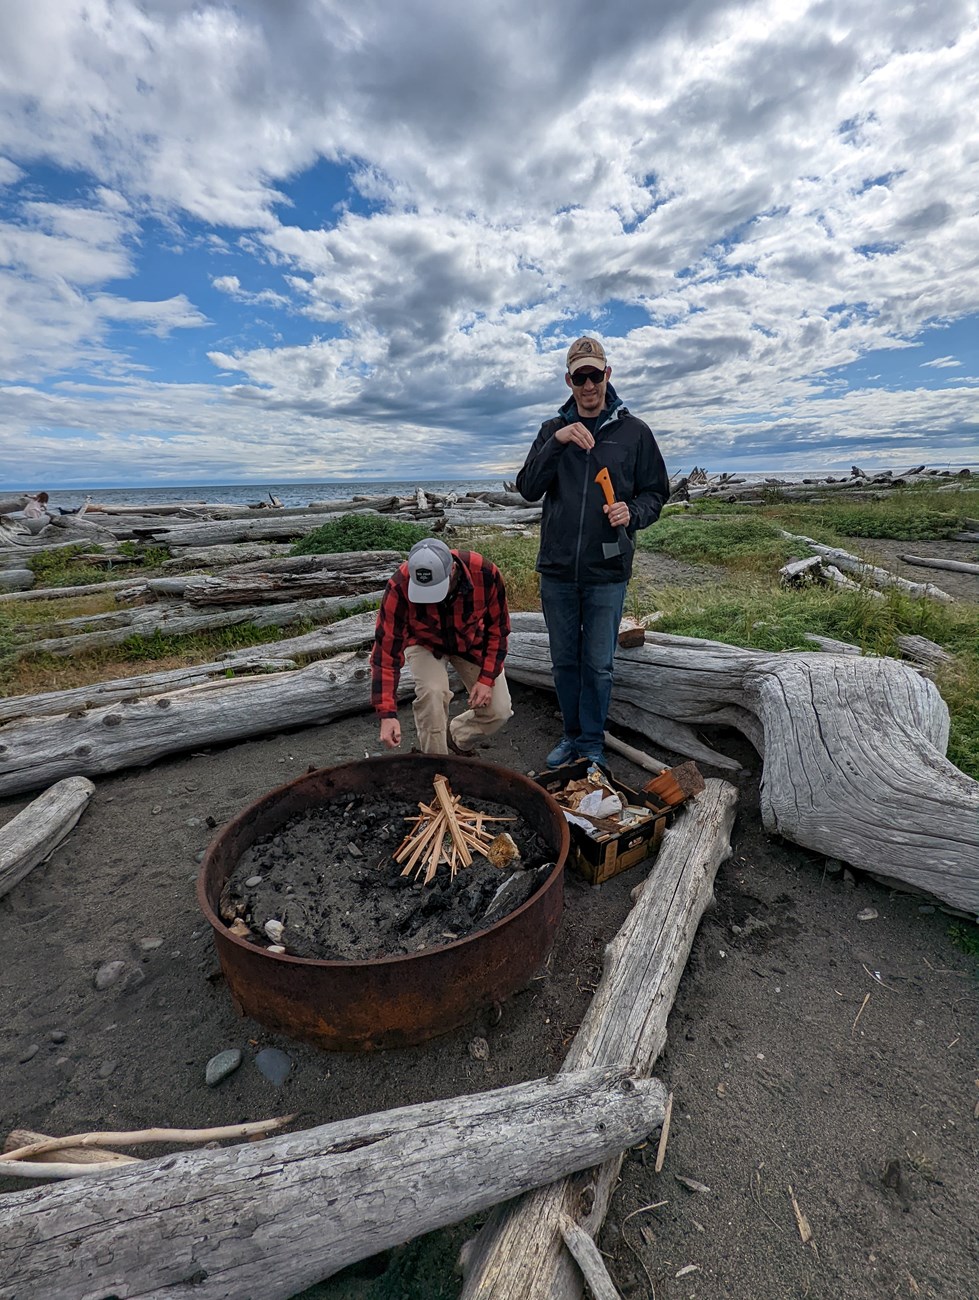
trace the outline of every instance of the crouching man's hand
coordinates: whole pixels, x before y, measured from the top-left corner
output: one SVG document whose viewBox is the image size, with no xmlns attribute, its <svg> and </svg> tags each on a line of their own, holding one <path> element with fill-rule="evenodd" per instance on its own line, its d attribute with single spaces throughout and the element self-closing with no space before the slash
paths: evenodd
<svg viewBox="0 0 979 1300">
<path fill-rule="evenodd" d="M 399 720 L 396 718 L 388 718 L 382 720 L 380 728 L 380 739 L 386 748 L 396 748 L 400 746 L 401 738 L 401 732 Z"/>
<path fill-rule="evenodd" d="M 468 702 L 471 709 L 477 709 L 485 707 L 489 704 L 492 697 L 493 688 L 483 683 L 477 682 L 472 688 L 469 694 Z"/>
</svg>

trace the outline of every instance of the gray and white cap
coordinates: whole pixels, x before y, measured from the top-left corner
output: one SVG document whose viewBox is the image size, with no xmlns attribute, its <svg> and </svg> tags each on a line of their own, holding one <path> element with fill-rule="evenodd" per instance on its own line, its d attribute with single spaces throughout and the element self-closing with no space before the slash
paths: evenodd
<svg viewBox="0 0 979 1300">
<path fill-rule="evenodd" d="M 448 546 L 439 539 L 428 538 L 416 543 L 410 552 L 407 563 L 409 576 L 408 599 L 414 604 L 435 604 L 441 602 L 448 593 L 452 574 L 453 556 Z"/>
</svg>

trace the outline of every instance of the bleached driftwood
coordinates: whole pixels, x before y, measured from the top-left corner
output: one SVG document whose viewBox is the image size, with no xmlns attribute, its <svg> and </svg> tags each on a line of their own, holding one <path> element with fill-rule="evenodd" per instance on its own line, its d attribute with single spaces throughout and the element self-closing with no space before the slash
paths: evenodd
<svg viewBox="0 0 979 1300">
<path fill-rule="evenodd" d="M 376 614 L 371 611 L 343 619 L 297 637 L 227 652 L 217 660 L 192 666 L 100 682 L 76 688 L 0 699 L 0 724 L 15 718 L 70 713 L 120 701 L 133 702 L 137 699 L 187 688 L 232 673 L 239 676 L 250 673 L 284 671 L 297 668 L 296 659 L 305 663 L 369 646 L 374 637 Z"/>
<path fill-rule="evenodd" d="M 137 1164 L 142 1162 L 137 1158 L 105 1148 L 79 1147 L 64 1148 L 39 1154 L 33 1159 L 44 1164 L 68 1162 L 75 1164 Z M 3 1152 L 7 1153 L 25 1145 L 52 1140 L 47 1135 L 30 1130 L 16 1129 L 11 1131 L 4 1143 Z"/>
<path fill-rule="evenodd" d="M 865 652 L 859 646 L 815 633 L 806 633 L 805 640 L 817 645 L 823 652 L 848 655 L 860 655 Z"/>
<path fill-rule="evenodd" d="M 343 656 L 295 671 L 240 679 L 218 680 L 151 698 L 120 702 L 67 715 L 15 719 L 0 727 L 0 797 L 42 787 L 69 775 L 95 775 L 149 763 L 163 755 L 300 726 L 321 724 L 337 717 L 367 709 L 369 700 L 369 669 L 365 657 Z M 410 674 L 406 667 L 398 691 L 403 698 L 414 690 Z"/>
<path fill-rule="evenodd" d="M 543 513 L 540 507 L 528 507 L 518 510 L 499 508 L 491 510 L 479 508 L 479 503 L 474 503 L 471 508 L 460 509 L 458 504 L 454 507 L 447 509 L 444 516 L 447 524 L 458 527 L 524 525 L 539 522 Z"/>
<path fill-rule="evenodd" d="M 57 782 L 0 829 L 0 897 L 4 896 L 35 867 L 46 859 L 77 823 L 94 793 L 95 788 L 91 781 L 79 776 L 72 776 Z"/>
<path fill-rule="evenodd" d="M 622 928 L 607 947 L 602 978 L 561 1069 L 574 1071 L 620 1059 L 630 1062 L 642 1076 L 650 1072 L 666 1041 L 666 1024 L 701 916 L 713 897 L 713 882 L 720 864 L 728 857 L 738 792 L 728 782 L 712 779 L 666 832 L 654 866 Z M 495 1209 L 467 1262 L 468 1272 L 460 1300 L 558 1300 L 581 1295 L 580 1273 L 563 1247 L 562 1220 L 567 1215 L 594 1238 L 604 1219 L 623 1158 L 618 1152 L 601 1167 L 534 1191 L 513 1204 Z"/>
<path fill-rule="evenodd" d="M 269 541 L 298 538 L 323 524 L 335 522 L 337 513 L 318 512 L 283 516 L 278 510 L 254 517 L 234 520 L 204 522 L 158 530 L 153 534 L 155 543 L 169 547 L 194 547 L 220 545 L 242 542 Z M 361 509 L 346 513 L 368 514 L 377 512 Z"/>
<path fill-rule="evenodd" d="M 0 597 L 3 602 L 68 599 L 74 599 L 79 597 L 112 593 L 125 589 L 133 584 L 133 578 L 56 588 L 37 588 L 12 592 Z M 0 572 L 0 580 L 5 575 Z"/>
<path fill-rule="evenodd" d="M 686 728 L 719 724 L 733 726 L 746 735 L 764 760 L 760 801 L 765 829 L 826 855 L 909 884 L 963 910 L 979 913 L 979 784 L 946 760 L 950 714 L 936 686 L 910 665 L 890 658 L 797 653 L 770 654 L 716 643 L 649 632 L 644 647 L 617 652 L 612 716 L 662 745 L 659 721 L 673 719 Z M 510 639 L 507 677 L 547 687 L 550 674 L 546 636 L 518 630 Z M 699 758 L 679 737 L 667 749 Z"/>
<path fill-rule="evenodd" d="M 635 1080 L 629 1070 L 597 1068 L 446 1101 L 409 1106 L 221 1150 L 176 1154 L 62 1184 L 5 1195 L 0 1240 L 5 1262 L 3 1286 L 20 1300 L 84 1300 L 96 1296 L 137 1296 L 144 1300 L 225 1300 L 230 1296 L 285 1300 L 359 1259 L 464 1217 L 628 1147 L 662 1121 L 666 1089 L 656 1080 Z"/>
<path fill-rule="evenodd" d="M 922 557 L 906 554 L 900 556 L 902 561 L 911 565 L 940 569 L 970 574 L 979 575 L 979 564 L 970 563 L 961 561 L 940 559 L 929 557 Z"/>
<path fill-rule="evenodd" d="M 952 596 L 931 584 L 918 584 L 896 576 L 881 567 L 870 564 L 841 549 L 820 543 L 810 538 L 780 530 L 782 536 L 786 539 L 803 543 L 844 571 L 857 574 L 862 580 L 878 587 L 893 587 L 911 596 L 932 598 L 943 603 L 955 603 Z"/>
<path fill-rule="evenodd" d="M 898 647 L 904 657 L 930 668 L 937 668 L 953 661 L 955 657 L 943 648 L 927 638 L 911 634 L 897 636 L 895 640 Z"/>
<path fill-rule="evenodd" d="M 33 571 L 27 568 L 0 569 L 0 600 L 8 600 L 22 598 L 29 593 L 36 579 Z"/>
<path fill-rule="evenodd" d="M 169 572 L 197 568 L 221 568 L 254 561 L 263 561 L 275 557 L 288 556 L 292 548 L 291 543 L 242 543 L 205 547 L 182 547 L 177 550 L 175 556 L 163 563 L 163 569 Z"/>
<path fill-rule="evenodd" d="M 39 641 L 15 649 L 11 657 L 22 658 L 40 652 L 67 656 L 119 643 L 134 635 L 149 636 L 158 631 L 168 635 L 189 635 L 201 631 L 247 623 L 258 627 L 285 626 L 307 619 L 325 618 L 348 611 L 352 605 L 378 602 L 384 591 L 379 589 L 356 596 L 324 597 L 303 601 L 225 609 L 198 609 L 184 602 L 152 605 L 116 613 L 65 621 L 61 626 L 96 624 L 99 630 Z"/>
<path fill-rule="evenodd" d="M 184 580 L 183 597 L 190 605 L 213 607 L 247 605 L 270 602 L 281 603 L 317 599 L 330 596 L 351 596 L 377 592 L 383 589 L 393 570 L 404 558 L 399 554 L 367 552 L 355 557 L 337 557 L 338 563 L 327 563 L 334 557 L 314 556 L 272 561 L 258 569 L 249 566 L 246 571 L 227 571 L 221 575 L 194 577 Z"/>
</svg>

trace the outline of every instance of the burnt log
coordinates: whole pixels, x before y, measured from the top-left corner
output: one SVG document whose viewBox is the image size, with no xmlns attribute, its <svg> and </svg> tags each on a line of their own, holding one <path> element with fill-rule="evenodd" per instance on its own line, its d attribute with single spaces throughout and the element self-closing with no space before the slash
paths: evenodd
<svg viewBox="0 0 979 1300">
<path fill-rule="evenodd" d="M 22 1300 L 84 1300 L 96 1296 L 139 1296 L 143 1300 L 225 1300 L 230 1296 L 286 1300 L 350 1264 L 420 1234 L 453 1222 L 629 1147 L 662 1122 L 666 1091 L 657 1079 L 635 1079 L 629 1069 L 596 1068 L 445 1101 L 408 1106 L 216 1151 L 186 1152 L 101 1171 L 59 1185 L 6 1194 L 0 1234 L 5 1292 Z"/>
</svg>

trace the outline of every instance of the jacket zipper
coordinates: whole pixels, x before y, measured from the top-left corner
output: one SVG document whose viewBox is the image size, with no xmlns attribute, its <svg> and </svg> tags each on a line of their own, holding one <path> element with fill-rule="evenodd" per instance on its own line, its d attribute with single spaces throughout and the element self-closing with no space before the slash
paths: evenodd
<svg viewBox="0 0 979 1300">
<path fill-rule="evenodd" d="M 576 584 L 580 579 L 580 559 L 584 526 L 585 510 L 588 487 L 591 476 L 589 462 L 592 461 L 592 454 L 590 450 L 586 455 L 586 462 L 588 466 L 583 482 L 579 513 L 574 572 Z M 593 434 L 597 446 L 598 432 L 606 426 L 601 423 L 601 415 Z M 606 422 L 607 425 L 617 418 L 619 408 L 617 406 Z"/>
</svg>

